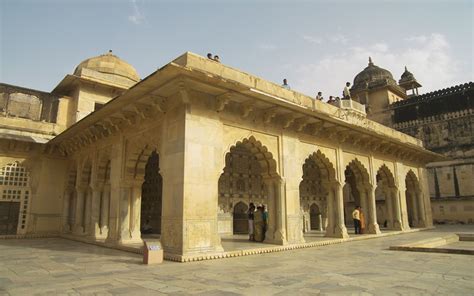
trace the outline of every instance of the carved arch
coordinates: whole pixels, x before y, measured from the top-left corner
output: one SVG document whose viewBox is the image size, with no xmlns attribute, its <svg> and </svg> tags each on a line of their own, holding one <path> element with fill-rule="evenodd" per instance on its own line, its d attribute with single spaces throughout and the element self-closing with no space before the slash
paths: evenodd
<svg viewBox="0 0 474 296">
<path fill-rule="evenodd" d="M 261 142 L 257 140 L 252 135 L 250 137 L 238 142 L 234 145 L 230 147 L 229 151 L 231 152 L 239 147 L 243 147 L 247 149 L 251 154 L 255 156 L 257 161 L 260 165 L 261 173 L 264 178 L 269 177 L 274 177 L 278 176 L 277 169 L 277 165 L 275 160 L 273 157 L 272 153 L 268 151 L 267 147 L 263 146 Z"/>
<path fill-rule="evenodd" d="M 317 152 L 313 153 L 305 160 L 305 164 L 303 166 L 309 163 L 309 162 L 313 162 L 318 167 L 320 174 L 321 180 L 331 182 L 335 180 L 336 176 L 335 170 L 334 167 L 330 161 L 326 156 L 324 156 L 326 155 L 319 150 Z"/>
<path fill-rule="evenodd" d="M 370 184 L 370 180 L 368 171 L 362 163 L 356 158 L 350 162 L 346 167 L 346 172 L 348 168 L 354 175 L 354 176 L 358 182 L 361 182 L 365 184 Z"/>
<path fill-rule="evenodd" d="M 411 169 L 407 172 L 405 180 L 406 184 L 406 189 L 412 189 L 418 191 L 420 187 L 418 178 L 414 172 Z"/>
<path fill-rule="evenodd" d="M 110 183 L 110 170 L 111 168 L 110 149 L 106 149 L 100 153 L 98 158 L 97 173 L 97 183 L 102 184 L 106 184 Z"/>
<path fill-rule="evenodd" d="M 86 158 L 82 164 L 80 172 L 80 178 L 78 183 L 80 183 L 78 185 L 86 186 L 90 185 L 92 178 L 92 161 L 90 158 Z"/>
<path fill-rule="evenodd" d="M 395 187 L 395 180 L 393 174 L 388 167 L 384 164 L 382 164 L 377 171 L 377 176 L 380 176 L 381 179 L 384 180 L 389 187 Z"/>
</svg>

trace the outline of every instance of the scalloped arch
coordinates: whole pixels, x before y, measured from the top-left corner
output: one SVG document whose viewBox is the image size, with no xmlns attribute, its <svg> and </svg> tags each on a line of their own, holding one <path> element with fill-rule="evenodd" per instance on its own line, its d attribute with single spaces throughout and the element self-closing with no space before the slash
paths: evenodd
<svg viewBox="0 0 474 296">
<path fill-rule="evenodd" d="M 411 188 L 415 189 L 419 189 L 419 182 L 418 178 L 411 168 L 407 173 L 405 178 L 406 186 L 407 189 Z"/>
<path fill-rule="evenodd" d="M 356 178 L 358 181 L 362 181 L 364 183 L 370 183 L 370 180 L 368 171 L 362 163 L 356 158 L 355 158 L 346 166 L 346 170 L 349 168 L 354 174 Z"/>
<path fill-rule="evenodd" d="M 318 148 L 317 152 L 312 153 L 311 155 L 306 158 L 305 163 L 306 164 L 311 161 L 315 163 L 319 169 L 320 173 L 321 173 L 321 177 L 324 177 L 325 181 L 332 182 L 330 181 L 335 181 L 336 174 L 335 171 L 334 167 L 330 161 L 326 156 L 324 153 L 322 153 Z"/>
<path fill-rule="evenodd" d="M 395 187 L 395 180 L 393 174 L 388 167 L 384 164 L 382 164 L 377 171 L 377 175 L 382 176 L 380 177 L 386 180 L 386 181 L 390 187 Z"/>
<path fill-rule="evenodd" d="M 254 155 L 261 168 L 263 177 L 274 177 L 278 176 L 276 162 L 272 154 L 260 141 L 256 140 L 254 136 L 250 136 L 249 138 L 246 138 L 241 141 L 239 141 L 232 146 L 230 148 L 226 155 L 231 152 L 239 146 L 244 147 Z"/>
</svg>

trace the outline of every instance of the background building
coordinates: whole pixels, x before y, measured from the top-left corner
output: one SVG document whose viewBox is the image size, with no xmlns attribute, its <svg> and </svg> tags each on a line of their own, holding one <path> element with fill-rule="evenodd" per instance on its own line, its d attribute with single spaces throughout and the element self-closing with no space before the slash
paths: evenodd
<svg viewBox="0 0 474 296">
<path fill-rule="evenodd" d="M 433 226 L 425 163 L 440 159 L 439 155 L 423 148 L 421 141 L 366 118 L 366 113 L 358 102 L 338 108 L 212 60 L 187 52 L 140 80 L 133 67 L 110 52 L 83 62 L 49 94 L 3 84 L 2 96 L 4 109 L 0 122 L 1 198 L 1 235 L 37 236 L 42 235 L 59 235 L 72 239 L 123 248 L 141 249 L 145 235 L 159 237 L 167 259 L 185 261 L 224 254 L 221 236 L 248 232 L 245 214 L 250 203 L 265 204 L 268 210 L 268 221 L 265 234 L 265 243 L 283 245 L 304 243 L 304 231 L 313 228 L 330 237 L 347 238 L 353 223 L 349 213 L 359 204 L 365 212 L 367 233 L 378 235 L 386 230 L 400 231 Z M 148 225 L 150 231 L 144 233 L 142 225 Z"/>
<path fill-rule="evenodd" d="M 420 95 L 418 89 L 421 85 L 412 73 L 406 69 L 397 83 L 390 72 L 377 66 L 369 58 L 369 65 L 354 78 L 354 84 L 351 90 L 351 94 L 354 100 L 367 105 L 367 117 L 422 140 L 426 148 L 446 156 L 447 160 L 428 164 L 428 173 L 433 215 L 434 221 L 440 223 L 474 223 L 474 83 L 471 82 Z"/>
</svg>

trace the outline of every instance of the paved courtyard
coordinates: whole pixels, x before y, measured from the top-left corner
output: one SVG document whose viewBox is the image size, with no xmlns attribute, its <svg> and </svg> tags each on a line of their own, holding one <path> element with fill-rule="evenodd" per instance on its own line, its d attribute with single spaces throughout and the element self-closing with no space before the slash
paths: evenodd
<svg viewBox="0 0 474 296">
<path fill-rule="evenodd" d="M 442 226 L 434 230 L 345 243 L 336 245 L 243 257 L 187 263 L 166 262 L 156 266 L 145 266 L 141 264 L 141 256 L 134 254 L 58 238 L 44 239 L 0 240 L 0 295 L 49 295 L 53 294 L 76 295 L 110 295 L 114 294 L 149 295 L 171 294 L 176 295 L 300 295 L 309 294 L 354 295 L 472 295 L 474 290 L 474 256 L 464 255 L 392 251 L 388 250 L 389 245 L 401 244 L 438 236 L 450 231 L 474 232 L 474 226 Z"/>
</svg>

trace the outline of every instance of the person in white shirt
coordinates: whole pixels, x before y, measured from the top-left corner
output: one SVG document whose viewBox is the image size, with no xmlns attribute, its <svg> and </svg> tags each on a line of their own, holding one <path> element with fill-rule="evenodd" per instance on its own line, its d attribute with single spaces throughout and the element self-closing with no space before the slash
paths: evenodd
<svg viewBox="0 0 474 296">
<path fill-rule="evenodd" d="M 360 215 L 360 206 L 357 206 L 352 213 L 352 217 L 354 222 L 355 234 L 361 234 L 361 230 Z"/>
</svg>

